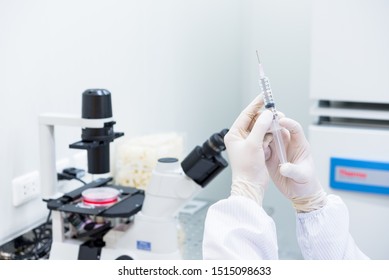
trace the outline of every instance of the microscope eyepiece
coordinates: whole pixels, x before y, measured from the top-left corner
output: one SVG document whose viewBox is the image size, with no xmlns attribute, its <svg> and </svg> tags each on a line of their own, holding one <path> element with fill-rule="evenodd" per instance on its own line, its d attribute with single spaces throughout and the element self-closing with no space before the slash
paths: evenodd
<svg viewBox="0 0 389 280">
<path fill-rule="evenodd" d="M 105 89 L 89 89 L 84 91 L 82 95 L 82 118 L 87 119 L 98 119 L 109 118 L 113 117 L 112 112 L 111 93 Z"/>
<path fill-rule="evenodd" d="M 194 148 L 190 154 L 182 161 L 181 165 L 186 175 L 194 180 L 198 184 L 203 187 L 204 187 L 220 173 L 228 164 L 221 155 L 221 152 L 226 149 L 224 142 L 224 137 L 227 133 L 229 129 L 225 129 L 218 133 L 214 133 L 208 140 L 204 142 L 202 146 L 198 146 Z"/>
<path fill-rule="evenodd" d="M 205 142 L 204 142 L 202 147 L 205 155 L 207 157 L 211 157 L 216 155 L 220 153 L 226 149 L 224 142 L 224 137 L 227 133 L 229 129 L 224 129 L 219 133 L 215 133 Z"/>
</svg>

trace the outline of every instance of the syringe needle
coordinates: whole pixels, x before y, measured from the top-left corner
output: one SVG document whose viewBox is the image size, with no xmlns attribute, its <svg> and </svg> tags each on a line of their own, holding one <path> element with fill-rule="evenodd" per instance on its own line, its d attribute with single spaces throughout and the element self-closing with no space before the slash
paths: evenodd
<svg viewBox="0 0 389 280">
<path fill-rule="evenodd" d="M 259 54 L 258 50 L 256 50 L 257 60 L 258 58 L 258 63 L 261 64 L 259 56 Z"/>
<path fill-rule="evenodd" d="M 261 63 L 259 56 L 259 53 L 257 49 L 256 51 L 257 58 L 258 60 L 259 72 L 259 76 L 260 78 L 264 78 L 265 76 L 265 75 L 262 64 Z"/>
</svg>

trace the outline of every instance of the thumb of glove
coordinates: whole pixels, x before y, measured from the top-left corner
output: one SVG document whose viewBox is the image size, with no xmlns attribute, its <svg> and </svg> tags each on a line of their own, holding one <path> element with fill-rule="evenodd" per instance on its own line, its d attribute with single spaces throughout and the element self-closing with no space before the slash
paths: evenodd
<svg viewBox="0 0 389 280">
<path fill-rule="evenodd" d="M 287 163 L 282 164 L 280 167 L 280 173 L 285 177 L 287 177 L 300 184 L 304 184 L 308 182 L 310 178 L 305 169 L 303 165 L 298 165 L 287 162 Z"/>
</svg>

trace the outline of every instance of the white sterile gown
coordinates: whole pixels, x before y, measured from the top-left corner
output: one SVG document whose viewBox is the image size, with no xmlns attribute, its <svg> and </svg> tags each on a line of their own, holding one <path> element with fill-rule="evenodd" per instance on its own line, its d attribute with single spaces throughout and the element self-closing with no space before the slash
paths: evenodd
<svg viewBox="0 0 389 280">
<path fill-rule="evenodd" d="M 275 222 L 267 214 L 264 209 L 252 200 L 242 196 L 230 196 L 229 198 L 219 201 L 209 208 L 205 222 L 203 241 L 203 259 L 246 259 L 273 260 L 278 259 L 278 251 Z M 347 208 L 339 196 L 333 195 L 328 195 L 328 202 L 323 208 L 307 213 L 296 213 L 297 238 L 304 259 L 330 259 L 334 260 L 347 259 L 369 259 L 358 248 L 349 232 L 349 217 Z"/>
</svg>

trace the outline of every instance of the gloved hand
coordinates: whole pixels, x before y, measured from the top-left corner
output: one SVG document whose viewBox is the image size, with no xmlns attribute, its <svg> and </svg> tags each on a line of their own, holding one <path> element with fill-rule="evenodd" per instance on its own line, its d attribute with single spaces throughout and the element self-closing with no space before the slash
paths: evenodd
<svg viewBox="0 0 389 280">
<path fill-rule="evenodd" d="M 267 157 L 266 163 L 270 176 L 277 187 L 285 196 L 291 200 L 295 209 L 299 212 L 308 212 L 322 208 L 326 203 L 327 197 L 315 174 L 313 159 L 310 151 L 310 147 L 308 142 L 304 135 L 303 129 L 299 123 L 289 118 L 281 118 L 279 121 L 280 126 L 284 128 L 282 132 L 283 135 L 288 163 L 280 165 L 275 151 L 275 147 L 271 135 L 267 135 L 264 140 L 265 150 Z M 269 146 L 271 151 L 269 151 Z"/>
<path fill-rule="evenodd" d="M 264 151 L 262 146 L 262 142 L 266 133 L 270 126 L 272 119 L 272 114 L 267 110 L 260 115 L 259 111 L 263 106 L 263 97 L 260 95 L 251 102 L 242 112 L 236 120 L 224 138 L 226 148 L 232 171 L 232 178 L 231 195 L 240 195 L 252 199 L 261 205 L 265 190 L 269 182 L 269 176 L 266 168 Z"/>
</svg>

